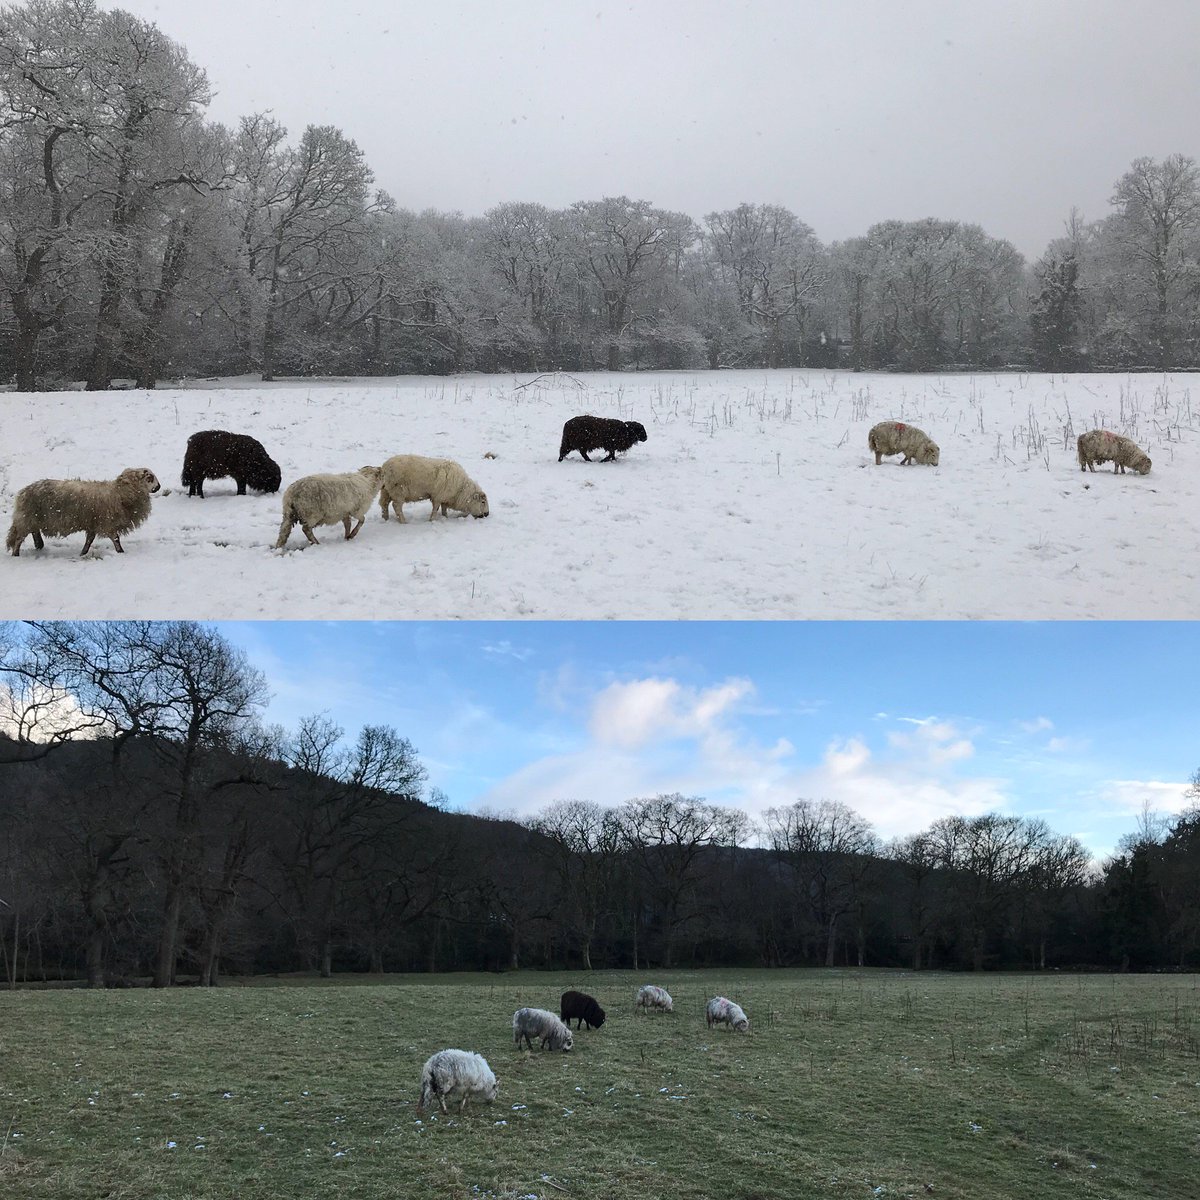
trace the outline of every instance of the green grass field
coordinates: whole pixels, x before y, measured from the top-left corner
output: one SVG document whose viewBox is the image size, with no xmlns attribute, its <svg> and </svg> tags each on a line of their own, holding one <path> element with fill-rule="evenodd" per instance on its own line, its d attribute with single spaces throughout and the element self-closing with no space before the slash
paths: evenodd
<svg viewBox="0 0 1200 1200">
<path fill-rule="evenodd" d="M 0 1197 L 17 1198 L 349 1197 L 476 1198 L 487 1197 L 903 1197 L 1200 1197 L 1200 976 L 967 976 L 874 971 L 669 972 L 405 977 L 323 985 L 305 980 L 215 990 L 0 992 Z M 479 1050 L 502 1083 L 497 1103 L 446 1116 L 414 1110 L 421 1064 L 444 1046 Z M 515 1050 L 510 1015 L 523 1004 L 552 1008 L 570 985 L 594 993 L 610 1014 L 602 1031 L 578 1033 L 572 1054 Z M 752 1020 L 748 1035 L 705 1029 L 704 1000 L 719 992 L 741 1002 Z M 675 997 L 675 1014 L 633 1016 L 632 997 L 642 982 L 661 982 Z"/>
</svg>

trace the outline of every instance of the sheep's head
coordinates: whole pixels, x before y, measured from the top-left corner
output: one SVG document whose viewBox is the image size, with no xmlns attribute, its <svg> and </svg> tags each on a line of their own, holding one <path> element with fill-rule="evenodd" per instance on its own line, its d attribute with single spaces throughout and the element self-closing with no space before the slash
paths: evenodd
<svg viewBox="0 0 1200 1200">
<path fill-rule="evenodd" d="M 561 1048 L 563 1052 L 570 1052 L 573 1048 L 573 1032 L 568 1028 L 566 1032 L 566 1037 L 562 1044 Z"/>
<path fill-rule="evenodd" d="M 489 510 L 488 501 L 485 493 L 480 490 L 474 492 L 468 497 L 466 509 L 474 518 L 489 517 Z"/>
<path fill-rule="evenodd" d="M 629 432 L 637 441 L 642 442 L 647 441 L 647 433 L 643 424 L 635 421 L 626 421 L 625 426 Z"/>
<path fill-rule="evenodd" d="M 1151 469 L 1151 459 L 1144 454 L 1139 454 L 1132 462 L 1132 468 L 1138 473 L 1142 475 L 1148 474 Z"/>
<path fill-rule="evenodd" d="M 484 1099 L 489 1103 L 493 1102 L 497 1098 L 500 1082 L 498 1078 L 493 1081 L 490 1087 L 485 1090 L 483 1094 Z"/>
<path fill-rule="evenodd" d="M 929 465 L 938 466 L 939 464 L 940 453 L 939 448 L 936 443 L 929 442 L 922 454 L 921 461 Z"/>
<path fill-rule="evenodd" d="M 278 492 L 281 482 L 281 471 L 279 465 L 269 458 L 267 461 L 256 467 L 252 473 L 247 479 L 247 483 L 256 491 L 268 493 Z"/>
<path fill-rule="evenodd" d="M 148 493 L 152 494 L 160 490 L 160 484 L 154 473 L 147 468 L 132 468 L 123 470 L 118 478 L 121 482 L 138 486 Z"/>
</svg>

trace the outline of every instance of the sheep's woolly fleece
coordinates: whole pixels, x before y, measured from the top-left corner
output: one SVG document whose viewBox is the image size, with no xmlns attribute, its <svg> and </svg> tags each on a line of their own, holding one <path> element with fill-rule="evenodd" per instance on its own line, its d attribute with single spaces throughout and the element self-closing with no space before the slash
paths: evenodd
<svg viewBox="0 0 1200 1200">
<path fill-rule="evenodd" d="M 232 479 L 214 482 L 202 501 L 169 484 L 123 556 L 98 541 L 86 559 L 68 539 L 0 562 L 0 616 L 85 619 L 181 616 L 198 619 L 525 618 L 1200 618 L 1200 383 L 1187 374 L 916 376 L 780 370 L 682 373 L 428 377 L 265 384 L 244 378 L 98 396 L 84 392 L 0 395 L 0 522 L 7 528 L 16 491 L 36 478 L 109 478 L 135 455 L 163 480 L 176 481 L 191 432 L 229 427 L 259 438 L 281 465 L 284 486 L 306 473 L 351 471 L 401 452 L 453 458 L 487 491 L 492 518 L 383 522 L 374 509 L 357 538 L 272 550 L 279 523 L 278 495 L 236 496 Z M 616 462 L 556 461 L 563 422 L 580 411 L 643 422 L 650 440 Z M 877 468 L 866 445 L 867 430 L 886 418 L 915 423 L 941 446 L 940 467 L 916 470 L 889 460 Z M 1155 462 L 1151 475 L 1079 472 L 1076 437 L 1095 427 L 1130 436 Z"/>
</svg>

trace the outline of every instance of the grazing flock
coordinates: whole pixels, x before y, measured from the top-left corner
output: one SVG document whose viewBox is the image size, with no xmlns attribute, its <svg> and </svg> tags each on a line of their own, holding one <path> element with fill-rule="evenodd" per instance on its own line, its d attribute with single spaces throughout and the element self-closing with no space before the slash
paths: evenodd
<svg viewBox="0 0 1200 1200">
<path fill-rule="evenodd" d="M 482 488 L 453 460 L 402 454 L 349 473 L 308 475 L 289 483 L 282 497 L 282 518 L 274 548 L 283 550 L 297 524 L 310 544 L 319 544 L 313 527 L 342 524 L 346 541 L 357 535 L 376 496 L 385 521 L 391 512 L 404 524 L 403 504 L 429 500 L 431 521 L 452 511 L 477 518 L 489 516 L 488 498 Z M 111 481 L 40 479 L 17 492 L 6 548 L 15 558 L 29 535 L 38 551 L 44 548 L 44 537 L 63 537 L 82 532 L 86 537 L 81 554 L 87 555 L 96 536 L 110 539 L 118 553 L 123 553 L 120 537 L 143 524 L 150 514 L 150 495 L 161 488 L 152 470 L 129 467 Z M 250 436 L 221 430 L 195 432 L 188 440 L 181 477 L 190 497 L 204 498 L 203 482 L 232 476 L 240 496 L 248 490 L 274 494 L 283 482 L 280 469 L 259 441 Z M 558 461 L 575 451 L 590 463 L 589 451 L 604 450 L 606 462 L 648 438 L 641 422 L 581 415 L 564 422 Z M 870 428 L 867 441 L 878 466 L 884 456 L 902 455 L 901 464 L 939 465 L 940 448 L 924 431 L 901 421 L 883 421 Z M 1078 436 L 1077 455 L 1081 470 L 1095 471 L 1096 463 L 1112 462 L 1114 473 L 1130 470 L 1145 476 L 1151 469 L 1151 459 L 1128 438 L 1098 428 Z"/>
<path fill-rule="evenodd" d="M 417 1110 L 426 1110 L 435 1099 L 446 1114 L 446 1099 L 458 1100 L 460 1113 L 465 1111 L 470 1099 L 491 1103 L 498 1096 L 499 1080 L 484 1057 L 476 1052 L 447 1048 L 435 1053 L 423 1064 Z M 533 1050 L 535 1041 L 543 1049 L 571 1052 L 574 1047 L 574 1035 L 569 1022 L 577 1020 L 577 1030 L 586 1024 L 589 1030 L 602 1028 L 607 1014 L 594 997 L 572 989 L 561 995 L 559 1015 L 542 1008 L 522 1007 L 513 1014 L 512 1024 L 515 1047 Z M 722 995 L 708 999 L 705 1012 L 707 1028 L 722 1024 L 737 1032 L 749 1031 L 749 1019 L 739 1005 Z M 664 987 L 645 984 L 637 991 L 633 1013 L 646 1013 L 652 1010 L 673 1013 L 673 999 Z"/>
</svg>

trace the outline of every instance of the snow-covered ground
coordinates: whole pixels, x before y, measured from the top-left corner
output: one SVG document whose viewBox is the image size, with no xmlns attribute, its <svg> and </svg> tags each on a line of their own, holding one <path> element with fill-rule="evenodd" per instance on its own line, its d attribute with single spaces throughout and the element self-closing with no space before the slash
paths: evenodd
<svg viewBox="0 0 1200 1200">
<path fill-rule="evenodd" d="M 774 618 L 1200 618 L 1200 377 L 1181 375 L 992 375 L 916 376 L 762 370 L 683 373 L 429 377 L 269 384 L 239 378 L 147 392 L 0 395 L 0 514 L 6 528 L 17 489 L 40 477 L 110 478 L 125 466 L 148 465 L 165 484 L 146 525 L 124 537 L 124 556 L 100 539 L 84 560 L 80 534 L 0 562 L 0 616 L 11 618 Z M 212 427 L 259 437 L 282 467 L 284 484 L 305 473 L 351 470 L 401 452 L 456 458 L 489 495 L 491 518 L 427 521 L 428 504 L 408 506 L 408 524 L 381 521 L 377 504 L 357 539 L 345 543 L 340 526 L 317 530 L 322 545 L 309 547 L 297 527 L 285 551 L 272 550 L 280 517 L 280 495 L 236 496 L 232 479 L 206 484 L 206 499 L 189 498 L 177 484 L 187 437 Z M 642 421 L 650 437 L 614 462 L 556 461 L 563 420 L 584 412 Z M 1098 425 L 1133 437 L 1154 459 L 1150 475 L 1079 472 L 1073 438 Z M 875 465 L 865 443 L 871 424 L 891 417 L 919 425 L 941 445 L 940 467 Z"/>
</svg>

